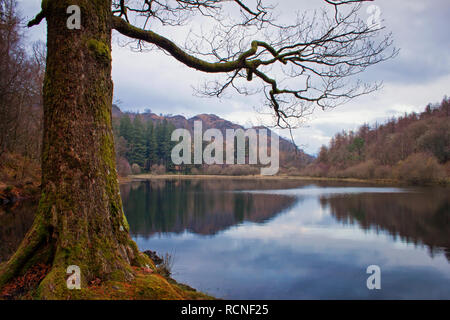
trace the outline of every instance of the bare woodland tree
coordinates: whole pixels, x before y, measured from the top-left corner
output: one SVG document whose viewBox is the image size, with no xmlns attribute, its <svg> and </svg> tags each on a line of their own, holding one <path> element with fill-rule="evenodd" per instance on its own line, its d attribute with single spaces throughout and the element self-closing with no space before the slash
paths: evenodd
<svg viewBox="0 0 450 320">
<path fill-rule="evenodd" d="M 32 58 L 28 55 L 22 42 L 21 22 L 15 13 L 15 0 L 0 0 L 0 128 L 0 157 L 6 152 L 20 154 L 28 158 L 37 159 L 40 155 L 40 116 L 42 104 L 42 82 L 45 66 L 44 54 L 45 50 L 42 44 L 34 43 Z"/>
<path fill-rule="evenodd" d="M 356 76 L 370 66 L 392 57 L 395 53 L 390 35 L 383 35 L 383 29 L 368 26 L 358 13 L 364 0 L 331 1 L 325 0 L 325 10 L 314 15 L 300 14 L 292 24 L 283 24 L 276 19 L 277 8 L 262 1 L 224 0 L 46 0 L 42 2 L 42 10 L 28 26 L 39 24 L 45 17 L 48 28 L 46 73 L 44 83 L 44 135 L 42 161 L 42 195 L 36 219 L 32 228 L 16 253 L 1 269 L 0 287 L 25 272 L 36 263 L 51 264 L 50 272 L 39 285 L 39 298 L 58 298 L 70 296 L 65 283 L 67 265 L 78 265 L 82 269 L 84 286 L 94 278 L 129 281 L 136 275 L 131 266 L 141 266 L 150 263 L 139 251 L 130 237 L 120 198 L 115 163 L 115 156 L 111 123 L 112 87 L 111 74 L 111 34 L 113 30 L 137 42 L 137 49 L 144 50 L 146 44 L 162 50 L 180 62 L 196 70 L 222 76 L 205 85 L 203 92 L 208 95 L 220 96 L 229 88 L 243 94 L 264 93 L 277 125 L 287 127 L 317 106 L 324 108 L 333 107 L 355 97 L 376 90 L 379 84 L 368 85 L 356 80 Z M 183 47 L 161 33 L 195 22 L 208 26 L 209 33 L 190 38 Z M 67 18 L 66 9 L 72 4 L 81 7 L 82 30 L 69 30 L 66 26 Z M 72 292 L 70 297 L 78 297 Z"/>
</svg>

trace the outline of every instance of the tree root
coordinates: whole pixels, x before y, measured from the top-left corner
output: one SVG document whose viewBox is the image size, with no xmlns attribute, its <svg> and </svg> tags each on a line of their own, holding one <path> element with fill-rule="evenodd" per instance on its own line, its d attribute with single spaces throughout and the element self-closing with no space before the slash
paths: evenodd
<svg viewBox="0 0 450 320">
<path fill-rule="evenodd" d="M 30 230 L 25 237 L 18 249 L 8 262 L 3 265 L 0 270 L 0 288 L 16 277 L 24 274 L 27 270 L 29 268 L 39 263 L 48 264 L 53 254 L 51 247 L 48 243 L 49 233 L 45 226 L 47 225 L 41 223 L 41 219 L 36 218 Z"/>
</svg>

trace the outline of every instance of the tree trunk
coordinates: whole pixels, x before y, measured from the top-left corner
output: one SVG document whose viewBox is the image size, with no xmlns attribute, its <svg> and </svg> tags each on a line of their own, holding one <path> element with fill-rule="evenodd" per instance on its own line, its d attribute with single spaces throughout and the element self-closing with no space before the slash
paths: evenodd
<svg viewBox="0 0 450 320">
<path fill-rule="evenodd" d="M 113 87 L 111 76 L 111 0 L 43 0 L 48 27 L 47 50 L 47 64 L 44 85 L 44 133 L 42 157 L 42 194 L 34 224 L 17 251 L 0 272 L 0 287 L 26 272 L 29 268 L 41 263 L 51 265 L 50 271 L 39 285 L 38 296 L 42 298 L 60 298 L 66 294 L 66 270 L 69 265 L 80 266 L 83 288 L 93 279 L 131 280 L 134 274 L 131 265 L 142 265 L 148 261 L 139 252 L 135 243 L 131 240 L 121 201 L 117 176 L 111 119 L 112 95 Z M 68 30 L 66 8 L 75 4 L 81 8 L 82 30 Z"/>
</svg>

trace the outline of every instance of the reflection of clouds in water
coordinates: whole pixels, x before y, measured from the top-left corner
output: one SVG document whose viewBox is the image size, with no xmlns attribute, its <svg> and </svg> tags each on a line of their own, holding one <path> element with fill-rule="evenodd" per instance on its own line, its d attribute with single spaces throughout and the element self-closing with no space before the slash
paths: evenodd
<svg viewBox="0 0 450 320">
<path fill-rule="evenodd" d="M 445 277 L 449 278 L 448 262 L 442 257 L 430 259 L 425 250 L 416 250 L 410 246 L 400 249 L 392 244 L 387 237 L 376 238 L 362 243 L 351 239 L 331 239 L 323 234 L 299 234 L 295 237 L 290 233 L 273 237 L 264 232 L 265 227 L 253 225 L 250 229 L 246 226 L 241 226 L 234 231 L 228 231 L 206 241 L 202 238 L 194 235 L 166 243 L 163 239 L 139 244 L 139 246 L 159 247 L 160 251 L 177 249 L 178 262 L 175 266 L 175 278 L 225 298 L 270 298 L 275 299 L 320 298 L 367 298 L 371 295 L 361 284 L 365 283 L 365 269 L 368 265 L 377 264 L 382 266 L 384 291 L 385 296 L 397 296 L 412 295 L 417 286 L 413 283 L 402 292 L 396 292 L 393 287 L 388 291 L 390 281 L 395 281 L 396 277 L 389 275 L 401 272 L 410 273 L 422 282 L 424 277 L 429 283 L 433 278 Z M 238 235 L 251 233 L 246 239 Z M 430 269 L 440 274 L 430 274 Z M 417 290 L 416 297 L 422 294 Z M 255 232 L 261 235 L 267 236 L 255 236 Z"/>
<path fill-rule="evenodd" d="M 236 240 L 240 239 L 259 240 L 268 243 L 272 243 L 276 241 L 278 245 L 288 248 L 296 252 L 313 251 L 317 254 L 334 255 L 341 258 L 343 252 L 358 251 L 357 259 L 363 262 L 369 262 L 374 259 L 381 261 L 386 265 L 424 266 L 428 265 L 429 259 L 428 254 L 426 250 L 417 248 L 413 244 L 401 241 L 393 242 L 390 236 L 386 234 L 367 233 L 354 226 L 345 226 L 337 225 L 325 228 L 320 226 L 314 227 L 300 225 L 296 225 L 291 222 L 286 224 L 273 222 L 275 224 L 261 226 L 261 225 L 242 226 L 236 230 L 227 232 L 222 236 Z M 440 261 L 437 265 L 441 271 L 449 271 L 448 261 L 441 255 L 434 258 Z"/>
<path fill-rule="evenodd" d="M 316 199 L 311 199 L 295 206 L 288 212 L 275 218 L 270 224 L 260 225 L 248 223 L 237 228 L 226 232 L 224 236 L 234 239 L 255 239 L 271 243 L 275 241 L 285 247 L 289 247 L 294 251 L 302 251 L 306 248 L 313 248 L 317 253 L 342 255 L 342 250 L 360 250 L 365 247 L 358 258 L 368 262 L 373 255 L 380 256 L 384 255 L 384 264 L 399 264 L 421 266 L 427 266 L 427 260 L 422 256 L 427 254 L 426 250 L 422 248 L 418 250 L 422 253 L 417 255 L 418 248 L 412 243 L 400 240 L 392 242 L 392 238 L 386 231 L 364 230 L 355 225 L 343 225 L 332 218 L 329 211 L 317 205 Z M 443 261 L 443 265 L 438 264 L 441 271 L 449 270 L 448 262 L 442 254 L 435 258 Z M 332 220 L 331 224 L 323 225 L 322 220 Z M 369 259 L 362 258 L 367 252 L 371 252 Z"/>
<path fill-rule="evenodd" d="M 351 187 L 340 187 L 336 188 L 330 187 L 313 187 L 308 186 L 303 188 L 282 190 L 261 190 L 239 191 L 240 192 L 247 192 L 259 194 L 278 194 L 294 196 L 315 196 L 319 195 L 342 194 L 350 194 L 373 193 L 395 193 L 410 192 L 409 190 L 397 188 L 387 188 L 365 187 L 359 187 L 355 188 Z"/>
<path fill-rule="evenodd" d="M 245 221 L 208 236 L 185 232 L 180 234 L 168 233 L 146 239 L 140 237 L 136 239 L 141 249 L 152 249 L 162 253 L 176 251 L 175 278 L 218 297 L 240 299 L 333 299 L 354 298 L 362 299 L 385 298 L 450 298 L 450 271 L 449 264 L 444 255 L 439 252 L 432 258 L 426 247 L 410 243 L 423 238 L 431 244 L 445 242 L 447 226 L 436 219 L 435 214 L 449 198 L 444 195 L 411 193 L 395 188 L 341 188 L 312 186 L 303 188 L 269 191 L 245 191 L 246 194 L 295 197 L 295 203 L 263 223 Z M 365 270 L 371 264 L 380 265 L 382 272 L 382 292 L 368 291 L 365 285 L 367 277 Z M 408 241 L 399 237 L 393 239 L 390 228 L 403 233 Z M 432 235 L 417 233 L 413 226 L 420 226 Z M 211 201 L 205 192 L 204 201 Z M 375 213 L 367 209 L 374 208 Z"/>
<path fill-rule="evenodd" d="M 156 234 L 182 233 L 187 230 L 193 233 L 209 236 L 213 235 L 248 221 L 260 223 L 265 223 L 275 216 L 284 212 L 293 206 L 297 200 L 295 197 L 280 195 L 224 192 L 223 187 L 242 186 L 249 185 L 248 181 L 230 182 L 225 185 L 219 184 L 211 184 L 211 181 L 195 181 L 194 185 L 191 181 L 160 181 L 156 184 L 145 182 L 121 187 L 124 207 L 132 234 L 150 237 Z"/>
</svg>

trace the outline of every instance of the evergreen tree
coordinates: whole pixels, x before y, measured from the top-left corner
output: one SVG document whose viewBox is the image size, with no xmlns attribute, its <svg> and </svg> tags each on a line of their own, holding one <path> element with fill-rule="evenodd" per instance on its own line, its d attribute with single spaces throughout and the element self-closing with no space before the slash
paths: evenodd
<svg viewBox="0 0 450 320">
<path fill-rule="evenodd" d="M 157 163 L 157 151 L 156 130 L 152 120 L 149 120 L 147 123 L 145 135 L 146 144 L 146 148 L 145 157 L 146 161 L 145 168 L 147 171 L 150 170 L 151 166 Z"/>
<path fill-rule="evenodd" d="M 166 152 L 167 146 L 166 148 L 165 135 L 165 128 L 167 125 L 167 121 L 165 118 L 163 122 L 158 124 L 156 128 L 156 134 L 157 150 L 157 154 L 159 162 L 165 165 Z"/>
<path fill-rule="evenodd" d="M 165 162 L 166 168 L 168 171 L 172 171 L 176 168 L 174 168 L 174 164 L 171 159 L 171 152 L 176 143 L 177 142 L 171 141 L 171 137 L 172 133 L 175 129 L 175 126 L 171 123 L 166 123 L 166 127 L 164 129 L 164 137 L 165 147 L 164 145 L 165 150 L 164 155 L 165 153 Z"/>
<path fill-rule="evenodd" d="M 128 114 L 126 114 L 120 118 L 119 131 L 119 136 L 121 136 L 128 142 L 132 141 L 131 140 L 132 132 L 132 124 Z"/>
<path fill-rule="evenodd" d="M 146 148 L 145 129 L 143 124 L 140 118 L 137 114 L 133 121 L 132 125 L 131 146 L 130 163 L 133 164 L 135 163 L 142 167 L 144 166 L 146 157 L 145 158 Z"/>
</svg>

